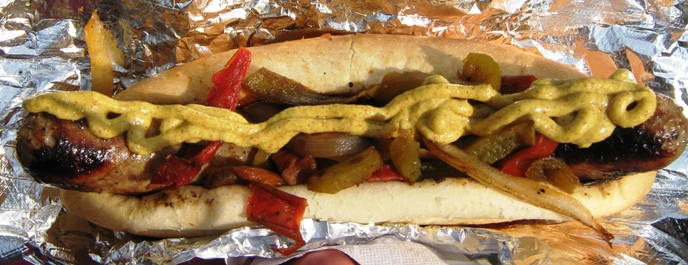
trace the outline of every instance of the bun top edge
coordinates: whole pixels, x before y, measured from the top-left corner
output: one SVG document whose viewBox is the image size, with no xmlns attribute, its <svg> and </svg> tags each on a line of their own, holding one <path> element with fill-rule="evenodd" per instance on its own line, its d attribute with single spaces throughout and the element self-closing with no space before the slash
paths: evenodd
<svg viewBox="0 0 688 265">
<path fill-rule="evenodd" d="M 356 91 L 380 82 L 385 75 L 392 72 L 418 71 L 452 77 L 463 67 L 463 59 L 471 52 L 488 54 L 494 58 L 501 68 L 503 75 L 534 75 L 539 78 L 556 78 L 563 79 L 578 78 L 587 76 L 571 67 L 522 50 L 518 47 L 507 45 L 499 45 L 468 40 L 421 36 L 378 34 L 351 34 L 347 35 L 325 36 L 287 41 L 259 46 L 249 47 L 253 56 L 249 74 L 263 67 L 301 83 L 316 91 L 324 93 L 338 93 Z M 178 103 L 183 104 L 202 102 L 212 85 L 211 76 L 222 68 L 235 52 L 233 50 L 216 54 L 174 67 L 155 76 L 144 80 L 117 95 L 121 100 L 143 100 L 160 104 Z"/>
</svg>

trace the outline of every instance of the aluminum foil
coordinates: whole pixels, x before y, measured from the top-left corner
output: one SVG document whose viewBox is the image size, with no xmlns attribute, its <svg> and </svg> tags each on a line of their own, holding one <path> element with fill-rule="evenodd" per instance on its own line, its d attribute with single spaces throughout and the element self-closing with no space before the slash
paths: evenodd
<svg viewBox="0 0 688 265">
<path fill-rule="evenodd" d="M 639 1 L 515 0 L 493 1 L 377 0 L 371 1 L 319 0 L 273 1 L 180 0 L 114 1 L 59 0 L 53 1 L 0 0 L 0 106 L 2 117 L 0 133 L 0 264 L 22 260 L 31 264 L 164 263 L 192 263 L 216 258 L 228 264 L 276 264 L 285 261 L 270 248 L 290 244 L 289 240 L 260 227 L 246 227 L 230 231 L 219 237 L 156 240 L 103 229 L 64 212 L 54 189 L 38 184 L 25 174 L 17 162 L 13 143 L 23 114 L 19 104 L 26 97 L 40 91 L 90 89 L 89 65 L 82 29 L 91 12 L 97 9 L 125 53 L 124 65 L 117 66 L 119 89 L 125 89 L 140 80 L 176 65 L 240 46 L 250 46 L 329 33 L 360 33 L 405 34 L 467 39 L 518 46 L 526 50 L 572 66 L 591 75 L 606 77 L 617 68 L 630 68 L 637 79 L 656 91 L 671 96 L 688 111 L 688 1 Z M 678 160 L 660 173 L 651 192 L 643 202 L 626 211 L 606 219 L 603 224 L 617 236 L 611 249 L 592 231 L 576 222 L 557 224 L 535 223 L 514 223 L 483 227 L 424 227 L 413 225 L 382 225 L 304 220 L 300 228 L 308 244 L 295 255 L 322 248 L 337 248 L 355 257 L 360 264 L 391 263 L 398 257 L 405 257 L 404 264 L 552 264 L 573 263 L 596 264 L 688 264 L 688 152 Z M 388 254 L 381 260 L 366 253 Z"/>
</svg>

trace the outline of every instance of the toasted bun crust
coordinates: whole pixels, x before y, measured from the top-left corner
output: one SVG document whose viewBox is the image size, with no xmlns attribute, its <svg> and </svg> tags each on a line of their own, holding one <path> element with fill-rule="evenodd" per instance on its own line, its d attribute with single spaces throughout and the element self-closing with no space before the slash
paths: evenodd
<svg viewBox="0 0 688 265">
<path fill-rule="evenodd" d="M 358 90 L 381 81 L 385 74 L 392 72 L 419 71 L 453 77 L 462 67 L 462 59 L 471 51 L 490 55 L 499 63 L 504 75 L 532 74 L 538 77 L 563 78 L 577 78 L 585 76 L 572 68 L 514 48 L 467 41 L 437 38 L 385 35 L 348 35 L 300 40 L 251 48 L 253 55 L 251 72 L 263 66 L 321 92 L 336 92 Z M 525 219 L 563 221 L 570 218 L 516 200 L 498 191 L 487 188 L 468 178 L 449 178 L 442 181 L 427 180 L 411 185 L 399 182 L 364 183 L 333 195 L 308 191 L 304 185 L 281 187 L 287 192 L 306 198 L 309 204 L 304 218 L 371 223 L 405 223 L 445 225 L 494 223 Z M 104 227 L 140 235 L 159 237 L 184 237 L 210 235 L 251 224 L 246 219 L 247 187 L 234 185 L 209 190 L 195 186 L 186 186 L 176 190 L 168 190 L 140 197 L 62 190 L 61 195 L 66 210 Z M 117 95 L 121 100 L 143 100 L 159 104 L 180 103 L 201 103 L 212 86 L 211 75 L 220 70 L 235 52 L 229 51 L 179 66 L 145 80 Z M 599 185 L 578 188 L 573 195 L 589 208 L 594 217 L 604 217 L 621 211 L 641 201 L 651 188 L 655 178 L 655 171 L 628 176 Z"/>
</svg>

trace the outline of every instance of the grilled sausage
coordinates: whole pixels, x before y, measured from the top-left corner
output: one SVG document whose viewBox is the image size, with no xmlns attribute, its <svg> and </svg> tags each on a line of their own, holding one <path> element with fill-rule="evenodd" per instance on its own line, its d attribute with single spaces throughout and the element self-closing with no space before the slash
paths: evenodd
<svg viewBox="0 0 688 265">
<path fill-rule="evenodd" d="M 572 144 L 560 145 L 555 152 L 555 156 L 563 159 L 580 179 L 585 182 L 621 177 L 632 173 L 649 171 L 664 168 L 681 155 L 684 151 L 688 138 L 687 132 L 688 122 L 682 112 L 682 108 L 666 96 L 657 94 L 657 107 L 653 116 L 642 124 L 632 128 L 623 128 L 617 127 L 611 136 L 603 141 L 594 144 L 587 148 L 580 148 Z"/>
</svg>

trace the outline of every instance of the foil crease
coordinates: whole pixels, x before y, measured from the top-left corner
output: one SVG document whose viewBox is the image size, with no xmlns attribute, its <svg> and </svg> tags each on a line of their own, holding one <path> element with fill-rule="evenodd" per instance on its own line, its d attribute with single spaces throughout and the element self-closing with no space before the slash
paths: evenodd
<svg viewBox="0 0 688 265">
<path fill-rule="evenodd" d="M 125 89 L 142 79 L 183 63 L 241 46 L 252 46 L 330 33 L 404 34 L 466 39 L 513 45 L 575 67 L 584 73 L 605 77 L 618 68 L 629 68 L 639 80 L 658 92 L 671 96 L 688 112 L 688 1 L 638 1 L 620 0 L 598 1 L 540 0 L 491 1 L 381 0 L 366 1 L 270 0 L 241 1 L 213 0 L 136 0 L 104 1 L 65 0 L 47 1 L 7 0 L 0 3 L 0 105 L 3 116 L 0 135 L 0 264 L 23 260 L 32 264 L 136 264 L 181 263 L 203 259 L 224 259 L 227 264 L 247 264 L 252 261 L 280 257 L 270 247 L 289 245 L 289 240 L 261 227 L 246 227 L 230 231 L 219 237 L 156 240 L 103 229 L 63 211 L 56 190 L 34 182 L 18 165 L 13 142 L 24 114 L 20 107 L 21 101 L 32 94 L 50 90 L 82 90 L 90 88 L 89 63 L 81 30 L 93 10 L 98 10 L 101 18 L 118 39 L 118 45 L 125 53 L 124 64 L 117 67 L 119 89 Z M 424 227 L 413 225 L 381 225 L 311 220 L 303 220 L 301 230 L 308 243 L 300 252 L 327 247 L 415 242 L 429 248 L 447 264 L 684 264 L 688 262 L 688 153 L 684 153 L 675 163 L 660 172 L 651 192 L 641 203 L 603 222 L 617 236 L 612 250 L 591 230 L 575 222 L 559 224 L 533 223 L 514 223 L 482 227 Z"/>
</svg>

